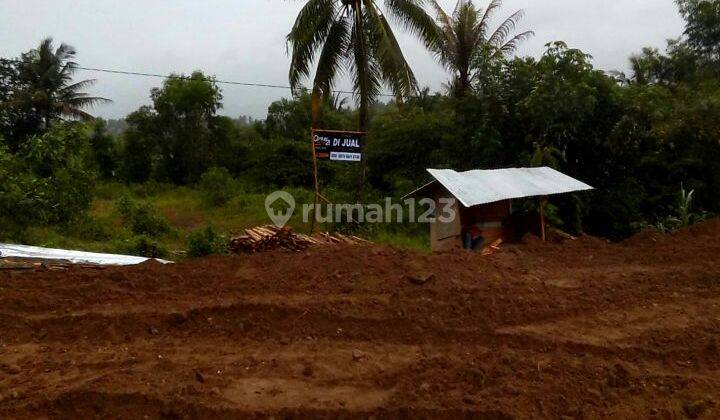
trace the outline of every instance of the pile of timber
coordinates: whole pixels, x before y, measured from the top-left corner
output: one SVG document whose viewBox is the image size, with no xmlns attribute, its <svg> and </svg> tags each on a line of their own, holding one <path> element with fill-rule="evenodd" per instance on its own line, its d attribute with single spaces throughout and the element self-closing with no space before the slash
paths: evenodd
<svg viewBox="0 0 720 420">
<path fill-rule="evenodd" d="M 482 249 L 481 254 L 484 256 L 492 255 L 493 254 L 500 249 L 500 245 L 502 244 L 503 240 L 501 239 L 497 239 L 497 240 L 493 242 L 486 247 Z"/>
<path fill-rule="evenodd" d="M 291 229 L 286 227 L 280 228 L 273 225 L 266 225 L 250 228 L 244 230 L 244 234 L 233 237 L 230 241 L 229 248 L 231 252 L 238 253 L 253 253 L 277 249 L 283 249 L 295 251 L 303 250 L 314 245 L 325 245 L 342 244 L 353 245 L 369 242 L 358 237 L 338 234 L 321 233 L 311 236 L 295 233 Z"/>
<path fill-rule="evenodd" d="M 33 258 L 25 258 L 5 257 L 0 259 L 0 271 L 28 271 L 26 270 L 39 271 L 47 270 L 56 271 L 62 271 L 74 267 L 100 269 L 104 269 L 104 266 L 96 264 L 79 264 L 64 260 L 57 260 Z"/>
</svg>

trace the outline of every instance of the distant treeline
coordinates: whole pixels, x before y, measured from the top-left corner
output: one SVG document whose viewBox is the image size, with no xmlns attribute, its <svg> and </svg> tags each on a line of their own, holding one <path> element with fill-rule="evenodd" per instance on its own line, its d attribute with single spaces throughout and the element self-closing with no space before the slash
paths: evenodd
<svg viewBox="0 0 720 420">
<path fill-rule="evenodd" d="M 561 42 L 550 43 L 541 58 L 508 58 L 496 55 L 486 57 L 464 94 L 422 92 L 402 102 L 376 103 L 371 109 L 366 155 L 367 175 L 366 198 L 402 195 L 428 180 L 425 167 L 465 169 L 548 165 L 596 187 L 593 192 L 552 199 L 551 220 L 570 232 L 584 231 L 615 239 L 626 237 L 647 224 L 667 226 L 720 211 L 720 31 L 706 16 L 699 20 L 697 10 L 683 10 L 688 25 L 684 36 L 669 43 L 664 51 L 648 48 L 631 58 L 632 74 L 607 73 L 593 68 L 590 56 Z M 152 104 L 138 109 L 121 121 L 84 120 L 64 99 L 84 98 L 67 74 L 49 83 L 17 61 L 3 61 L 0 67 L 0 222 L 7 233 L 12 225 L 19 229 L 30 223 L 63 223 L 89 208 L 94 180 L 111 180 L 138 183 L 154 180 L 182 185 L 197 183 L 205 172 L 215 167 L 223 168 L 254 192 L 292 186 L 312 187 L 310 142 L 311 100 L 308 92 L 270 104 L 266 120 L 240 121 L 218 115 L 223 102 L 220 87 L 200 71 L 185 78 L 170 78 L 151 92 Z M 320 171 L 324 189 L 336 200 L 355 199 L 362 165 L 323 164 Z M 318 127 L 333 129 L 357 129 L 357 111 L 346 106 L 342 98 L 329 96 L 320 105 Z M 54 59 L 34 49 L 20 59 L 39 67 Z M 37 83 L 48 83 L 44 88 L 59 90 L 56 100 L 20 93 L 38 91 Z M 720 6 L 701 12 L 720 16 Z M 685 199 L 690 190 L 694 190 L 694 202 Z"/>
</svg>

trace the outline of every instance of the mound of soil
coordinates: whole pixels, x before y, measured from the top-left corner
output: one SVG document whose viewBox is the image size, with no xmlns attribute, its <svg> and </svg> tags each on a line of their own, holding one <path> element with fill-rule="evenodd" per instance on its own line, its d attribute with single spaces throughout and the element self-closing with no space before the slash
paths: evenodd
<svg viewBox="0 0 720 420">
<path fill-rule="evenodd" d="M 151 263 L 136 266 L 99 269 L 72 267 L 65 271 L 0 272 L 0 418 L 17 417 L 279 417 L 574 418 L 620 417 L 625 418 L 717 418 L 720 414 L 720 224 L 717 218 L 671 235 L 644 234 L 616 245 L 589 236 L 561 243 L 546 243 L 530 238 L 488 257 L 466 252 L 432 255 L 380 246 L 320 247 L 297 253 L 276 251 L 248 256 L 212 257 L 167 266 Z"/>
</svg>

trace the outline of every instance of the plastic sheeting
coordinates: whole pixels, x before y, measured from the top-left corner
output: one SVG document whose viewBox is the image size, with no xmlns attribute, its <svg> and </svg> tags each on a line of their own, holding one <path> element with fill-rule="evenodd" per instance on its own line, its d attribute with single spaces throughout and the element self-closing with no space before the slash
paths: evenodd
<svg viewBox="0 0 720 420">
<path fill-rule="evenodd" d="M 450 169 L 428 169 L 429 173 L 466 207 L 495 202 L 503 200 L 527 197 L 542 196 L 594 189 L 592 187 L 560 172 L 548 167 L 540 167 L 536 168 L 512 168 L 488 170 L 473 170 L 460 173 Z"/>
<path fill-rule="evenodd" d="M 48 248 L 32 246 L 0 243 L 0 258 L 9 257 L 35 259 L 58 260 L 64 260 L 73 263 L 108 265 L 132 265 L 139 264 L 148 260 L 149 258 L 125 255 L 98 253 Z M 170 261 L 155 259 L 162 263 L 170 263 Z"/>
</svg>

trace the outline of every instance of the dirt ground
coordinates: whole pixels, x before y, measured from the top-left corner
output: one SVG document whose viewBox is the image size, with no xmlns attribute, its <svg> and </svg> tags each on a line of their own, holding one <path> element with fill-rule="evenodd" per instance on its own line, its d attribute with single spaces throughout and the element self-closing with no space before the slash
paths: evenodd
<svg viewBox="0 0 720 420">
<path fill-rule="evenodd" d="M 74 267 L 65 271 L 0 272 L 0 417 L 205 418 L 249 417 L 500 418 L 719 418 L 720 406 L 720 220 L 713 220 L 672 235 L 645 233 L 617 245 L 588 237 L 562 243 L 543 243 L 533 238 L 488 257 L 470 253 L 428 255 L 378 246 L 317 248 L 299 253 L 273 252 L 250 256 L 208 258 L 167 266 L 152 262 L 133 267 L 97 269 Z"/>
</svg>

